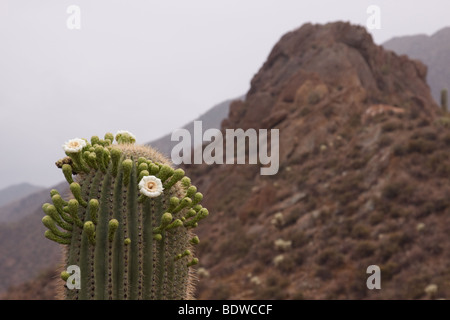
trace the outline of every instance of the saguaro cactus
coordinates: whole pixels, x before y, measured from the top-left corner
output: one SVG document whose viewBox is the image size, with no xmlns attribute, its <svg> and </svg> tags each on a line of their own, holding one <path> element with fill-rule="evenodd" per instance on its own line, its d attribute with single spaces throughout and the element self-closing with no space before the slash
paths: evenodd
<svg viewBox="0 0 450 320">
<path fill-rule="evenodd" d="M 110 132 L 102 140 L 95 136 L 89 142 L 84 139 L 72 139 L 63 146 L 67 156 L 57 162 L 70 186 L 72 197 L 66 200 L 55 190 L 51 191 L 52 204 L 47 203 L 42 206 L 46 216 L 41 220 L 48 229 L 45 233 L 46 238 L 66 246 L 65 267 L 60 277 L 66 282 L 72 276 L 66 271 L 68 266 L 78 266 L 80 271 L 80 289 L 69 289 L 65 283 L 64 297 L 70 299 L 191 299 L 193 291 L 193 272 L 191 266 L 199 262 L 193 255 L 193 248 L 200 240 L 191 231 L 209 213 L 200 203 L 203 196 L 184 174 L 182 169 L 173 169 L 167 159 L 149 147 L 135 145 L 135 138 L 130 132 L 120 131 L 114 136 Z"/>
</svg>

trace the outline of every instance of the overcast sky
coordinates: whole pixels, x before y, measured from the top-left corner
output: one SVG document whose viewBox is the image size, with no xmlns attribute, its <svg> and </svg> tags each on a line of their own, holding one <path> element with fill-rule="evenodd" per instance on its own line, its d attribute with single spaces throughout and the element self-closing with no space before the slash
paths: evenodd
<svg viewBox="0 0 450 320">
<path fill-rule="evenodd" d="M 261 66 L 272 48 L 282 35 L 308 22 L 321 23 L 342 20 L 366 26 L 369 5 L 377 5 L 380 9 L 380 29 L 369 30 L 378 44 L 396 36 L 433 33 L 449 24 L 448 19 L 450 6 L 448 0 L 409 1 L 319 0 L 312 1 L 292 0 L 120 0 L 0 0 L 0 168 L 0 189 L 10 185 L 25 182 L 49 187 L 63 180 L 62 174 L 54 165 L 54 161 L 64 156 L 61 146 L 69 138 L 98 135 L 123 129 L 133 132 L 141 143 L 148 142 L 174 130 L 194 119 L 217 103 L 246 93 L 251 79 Z M 80 10 L 80 29 L 68 29 L 67 20 L 72 27 L 76 22 L 66 9 L 75 4 Z"/>
</svg>

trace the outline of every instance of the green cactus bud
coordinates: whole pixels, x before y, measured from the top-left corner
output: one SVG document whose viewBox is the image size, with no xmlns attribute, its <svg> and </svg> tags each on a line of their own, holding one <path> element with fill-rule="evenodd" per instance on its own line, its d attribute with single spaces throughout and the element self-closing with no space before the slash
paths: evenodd
<svg viewBox="0 0 450 320">
<path fill-rule="evenodd" d="M 83 207 L 87 207 L 87 203 L 86 201 L 82 199 L 81 192 L 81 186 L 76 182 L 74 182 L 70 184 L 70 189 L 72 193 L 75 198 Z"/>
<path fill-rule="evenodd" d="M 195 186 L 191 186 L 187 189 L 186 196 L 192 198 L 195 194 L 197 192 L 197 188 Z"/>
<path fill-rule="evenodd" d="M 66 207 L 68 203 L 62 199 L 62 197 L 58 194 L 56 194 L 52 196 L 52 200 L 53 204 L 57 210 L 62 219 L 70 224 L 73 224 L 73 219 L 69 216 L 71 215 L 67 215 L 64 209 L 65 205 Z"/>
<path fill-rule="evenodd" d="M 151 174 L 146 170 L 142 170 L 139 174 L 138 181 L 143 180 L 141 179 L 145 176 L 149 176 Z"/>
<path fill-rule="evenodd" d="M 108 240 L 111 242 L 113 241 L 115 233 L 119 226 L 118 220 L 114 219 L 111 219 L 109 222 L 108 236 Z"/>
<path fill-rule="evenodd" d="M 199 261 L 198 258 L 193 258 L 187 265 L 188 267 L 198 264 Z"/>
<path fill-rule="evenodd" d="M 144 163 L 140 163 L 138 166 L 138 172 L 145 171 L 143 170 L 148 171 L 149 167 L 147 163 L 146 162 Z"/>
<path fill-rule="evenodd" d="M 178 260 L 186 256 L 190 256 L 191 255 L 191 251 L 189 250 L 185 250 L 182 254 L 178 254 L 175 258 L 177 260 Z"/>
<path fill-rule="evenodd" d="M 172 175 L 174 171 L 171 167 L 167 165 L 163 165 L 160 169 L 158 174 L 158 178 L 164 183 L 166 179 L 167 179 Z"/>
<path fill-rule="evenodd" d="M 70 199 L 68 203 L 68 209 L 69 213 L 73 220 L 76 225 L 80 228 L 84 227 L 83 226 L 83 222 L 80 219 L 78 215 L 79 203 L 76 199 Z"/>
<path fill-rule="evenodd" d="M 119 161 L 121 157 L 122 153 L 119 149 L 115 148 L 112 148 L 110 152 L 112 163 L 112 174 L 115 178 L 117 175 L 117 174 L 119 166 Z"/>
<path fill-rule="evenodd" d="M 166 182 L 163 187 L 166 189 L 170 189 L 171 188 L 179 181 L 183 178 L 185 174 L 184 170 L 180 169 L 176 169 L 171 176 L 169 181 L 166 181 Z"/>
<path fill-rule="evenodd" d="M 91 145 L 94 146 L 99 144 L 100 142 L 100 140 L 98 136 L 92 136 L 91 139 Z"/>
<path fill-rule="evenodd" d="M 69 232 L 63 232 L 58 229 L 55 224 L 55 222 L 50 216 L 46 215 L 42 220 L 43 224 L 50 230 L 52 231 L 52 233 L 59 237 L 64 238 L 69 238 L 71 237 L 71 233 Z"/>
<path fill-rule="evenodd" d="M 70 244 L 71 240 L 70 238 L 62 238 L 57 236 L 50 230 L 46 230 L 44 234 L 47 239 L 48 237 L 48 239 L 58 243 L 61 244 Z"/>
<path fill-rule="evenodd" d="M 194 197 L 192 203 L 193 207 L 194 206 L 198 204 L 202 201 L 203 197 L 203 194 L 202 194 L 198 192 L 194 195 Z"/>
<path fill-rule="evenodd" d="M 61 218 L 60 214 L 54 205 L 53 205 L 47 204 L 49 205 L 43 205 L 43 209 L 45 213 L 53 219 L 57 225 L 64 229 L 68 231 L 72 231 L 73 229 L 72 225 L 66 222 Z"/>
<path fill-rule="evenodd" d="M 46 215 L 42 221 L 46 228 L 45 237 L 66 247 L 66 266 L 75 265 L 80 266 L 80 289 L 73 290 L 63 287 L 66 299 L 84 300 L 89 299 L 111 300 L 120 299 L 192 299 L 193 278 L 189 267 L 199 262 L 194 256 L 192 248 L 199 240 L 191 231 L 208 212 L 201 205 L 197 189 L 181 169 L 174 169 L 165 157 L 149 147 L 134 145 L 135 137 L 127 132 L 118 132 L 115 137 L 109 132 L 102 141 L 96 136 L 91 139 L 91 145 L 75 138 L 67 148 L 70 159 L 61 160 L 60 164 L 74 198 L 66 202 L 56 190 L 52 191 L 52 203 L 41 206 Z M 62 276 L 63 280 L 70 278 L 66 271 Z M 73 174 L 77 174 L 77 181 L 73 181 Z"/>
<path fill-rule="evenodd" d="M 181 179 L 181 183 L 184 188 L 187 189 L 191 186 L 191 181 L 189 177 L 184 177 Z"/>
<path fill-rule="evenodd" d="M 70 274 L 66 271 L 62 271 L 61 274 L 61 278 L 64 282 L 68 282 L 67 281 L 71 275 L 72 274 Z"/>
<path fill-rule="evenodd" d="M 182 209 L 190 207 L 192 204 L 192 200 L 189 198 L 186 197 L 182 199 L 179 204 L 179 205 L 171 212 L 176 213 L 182 210 Z"/>
<path fill-rule="evenodd" d="M 104 135 L 104 139 L 107 140 L 111 141 L 110 142 L 109 144 L 113 144 L 112 143 L 114 140 L 114 135 L 111 133 L 107 133 Z"/>
<path fill-rule="evenodd" d="M 142 164 L 144 163 L 147 164 L 147 168 L 148 166 L 147 160 L 148 161 L 145 157 L 139 157 L 137 161 L 138 167 Z"/>
<path fill-rule="evenodd" d="M 96 145 L 95 150 L 96 159 L 97 161 L 97 165 L 103 173 L 106 173 L 106 169 L 107 163 L 106 165 L 104 156 L 105 148 L 100 145 Z"/>
<path fill-rule="evenodd" d="M 190 241 L 191 244 L 195 245 L 199 244 L 200 240 L 199 240 L 198 236 L 194 236 Z"/>
<path fill-rule="evenodd" d="M 68 164 L 63 164 L 62 169 L 64 175 L 68 183 L 71 184 L 73 182 L 72 171 L 72 167 Z"/>
<path fill-rule="evenodd" d="M 133 162 L 131 159 L 127 159 L 122 162 L 123 172 L 123 176 L 124 174 L 123 180 L 124 186 L 128 186 L 130 180 L 130 176 L 133 166 Z"/>
<path fill-rule="evenodd" d="M 120 144 L 134 144 L 136 141 L 135 137 L 129 132 L 123 131 L 121 131 L 117 133 L 115 138 L 119 145 Z"/>
<path fill-rule="evenodd" d="M 89 202 L 89 211 L 91 216 L 92 222 L 96 225 L 98 220 L 97 217 L 98 217 L 99 205 L 99 201 L 96 199 L 91 199 Z"/>
<path fill-rule="evenodd" d="M 92 221 L 88 221 L 84 223 L 83 230 L 86 234 L 88 238 L 90 243 L 93 245 L 95 245 L 95 226 L 93 222 Z"/>
<path fill-rule="evenodd" d="M 151 175 L 157 175 L 159 173 L 160 167 L 158 165 L 151 163 L 149 166 L 149 171 Z"/>
</svg>

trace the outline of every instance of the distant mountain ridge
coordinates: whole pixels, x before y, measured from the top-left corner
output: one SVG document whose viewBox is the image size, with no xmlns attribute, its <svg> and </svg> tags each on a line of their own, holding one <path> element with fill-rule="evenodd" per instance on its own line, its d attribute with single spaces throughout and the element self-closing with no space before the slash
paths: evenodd
<svg viewBox="0 0 450 320">
<path fill-rule="evenodd" d="M 433 98 L 439 103 L 440 101 L 440 93 L 442 89 L 448 89 L 450 92 L 450 27 L 444 27 L 430 36 L 422 34 L 407 36 L 395 37 L 383 43 L 382 46 L 399 54 L 404 54 L 413 59 L 418 59 L 428 66 L 427 81 L 431 89 Z"/>
<path fill-rule="evenodd" d="M 0 190 L 0 207 L 6 204 L 27 196 L 37 191 L 44 189 L 44 187 L 38 186 L 33 185 L 28 183 L 22 183 L 14 185 L 13 185 Z M 0 210 L 0 214 L 1 216 L 1 212 Z"/>
<path fill-rule="evenodd" d="M 228 115 L 230 105 L 233 101 L 238 100 L 244 100 L 245 96 L 241 96 L 234 99 L 230 99 L 222 102 L 214 106 L 196 119 L 190 122 L 181 128 L 179 129 L 187 129 L 191 133 L 191 137 L 193 137 L 194 121 L 202 121 L 202 126 L 203 130 L 214 128 L 220 129 L 221 123 Z M 146 144 L 149 145 L 165 155 L 170 158 L 171 151 L 174 146 L 179 142 L 175 141 L 171 141 L 171 133 L 169 133 L 160 138 Z M 199 147 L 194 145 L 193 145 L 193 147 Z"/>
</svg>

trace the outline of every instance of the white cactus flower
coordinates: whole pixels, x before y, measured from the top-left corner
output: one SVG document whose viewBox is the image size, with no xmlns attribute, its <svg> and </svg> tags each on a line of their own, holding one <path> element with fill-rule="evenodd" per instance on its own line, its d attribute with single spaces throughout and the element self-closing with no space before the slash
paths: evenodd
<svg viewBox="0 0 450 320">
<path fill-rule="evenodd" d="M 86 141 L 82 139 L 78 138 L 74 138 L 76 139 L 72 139 L 64 143 L 64 145 L 62 146 L 65 152 L 70 153 L 77 153 L 81 151 L 86 145 Z"/>
<path fill-rule="evenodd" d="M 160 179 L 154 176 L 144 176 L 139 183 L 139 188 L 141 193 L 148 197 L 152 198 L 157 197 L 162 193 L 164 189 L 162 185 L 162 183 Z"/>
</svg>

